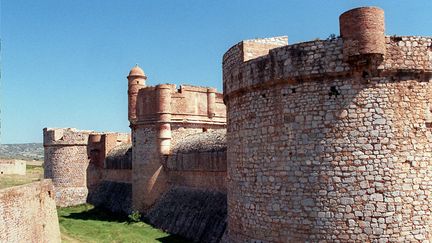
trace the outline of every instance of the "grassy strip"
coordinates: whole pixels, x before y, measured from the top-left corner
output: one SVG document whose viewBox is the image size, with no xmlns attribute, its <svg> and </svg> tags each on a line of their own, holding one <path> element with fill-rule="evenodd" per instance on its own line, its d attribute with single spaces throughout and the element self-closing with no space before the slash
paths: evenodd
<svg viewBox="0 0 432 243">
<path fill-rule="evenodd" d="M 143 222 L 137 222 L 135 223 L 129 222 L 127 216 L 115 215 L 110 213 L 93 207 L 92 205 L 87 204 L 78 206 L 58 209 L 60 227 L 63 241 L 72 243 L 77 242 L 159 242 L 181 243 L 186 241 L 178 237 L 170 235 L 160 230 L 154 228 Z"/>
</svg>

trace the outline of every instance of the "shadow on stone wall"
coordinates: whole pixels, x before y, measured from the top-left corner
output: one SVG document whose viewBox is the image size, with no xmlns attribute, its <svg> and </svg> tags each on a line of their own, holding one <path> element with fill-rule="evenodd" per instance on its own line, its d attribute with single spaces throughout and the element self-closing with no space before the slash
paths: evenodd
<svg viewBox="0 0 432 243">
<path fill-rule="evenodd" d="M 132 185 L 129 183 L 116 182 L 108 181 L 102 181 L 94 190 L 90 192 L 88 196 L 87 201 L 97 207 L 106 209 L 114 213 L 123 213 L 127 215 L 131 212 L 132 200 Z"/>
<path fill-rule="evenodd" d="M 218 192 L 205 191 L 201 190 L 195 190 L 182 187 L 178 187 L 170 190 L 159 199 L 146 216 L 146 220 L 151 224 L 163 230 L 192 240 L 196 242 L 219 242 L 226 228 L 227 206 L 226 194 Z"/>
</svg>

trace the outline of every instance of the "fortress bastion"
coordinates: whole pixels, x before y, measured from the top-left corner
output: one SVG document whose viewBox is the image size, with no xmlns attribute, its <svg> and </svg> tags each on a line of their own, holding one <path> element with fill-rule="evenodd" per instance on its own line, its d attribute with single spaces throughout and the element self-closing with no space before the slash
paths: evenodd
<svg viewBox="0 0 432 243">
<path fill-rule="evenodd" d="M 286 37 L 242 41 L 227 51 L 223 58 L 224 100 L 227 106 L 227 144 L 228 238 L 233 242 L 319 242 L 323 241 L 342 242 L 399 242 L 432 240 L 431 164 L 432 158 L 431 110 L 432 94 L 432 39 L 428 37 L 402 36 L 384 36 L 384 11 L 374 7 L 352 9 L 340 16 L 340 37 L 289 45 Z"/>
</svg>

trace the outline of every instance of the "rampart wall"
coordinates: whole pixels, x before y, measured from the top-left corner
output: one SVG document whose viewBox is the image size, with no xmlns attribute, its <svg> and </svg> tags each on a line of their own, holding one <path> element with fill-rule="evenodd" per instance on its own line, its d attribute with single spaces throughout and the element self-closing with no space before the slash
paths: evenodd
<svg viewBox="0 0 432 243">
<path fill-rule="evenodd" d="M 232 242 L 256 241 L 263 242 L 373 241 L 394 242 L 431 240 L 432 236 L 431 201 L 427 198 L 431 189 L 430 162 L 432 158 L 430 114 L 432 61 L 432 39 L 427 37 L 384 37 L 384 23 L 382 10 L 375 8 L 358 8 L 341 15 L 341 38 L 282 46 L 269 50 L 267 54 L 248 60 L 234 50 L 242 47 L 240 43 L 224 54 L 224 98 L 227 105 L 228 126 L 227 139 L 228 175 L 228 236 Z M 243 49 L 243 53 L 254 51 Z"/>
<path fill-rule="evenodd" d="M 12 187 L 0 190 L 0 242 L 51 242 L 55 243 L 61 241 L 55 201 L 54 198 L 54 189 L 51 180 L 45 180 L 21 186 Z"/>
</svg>

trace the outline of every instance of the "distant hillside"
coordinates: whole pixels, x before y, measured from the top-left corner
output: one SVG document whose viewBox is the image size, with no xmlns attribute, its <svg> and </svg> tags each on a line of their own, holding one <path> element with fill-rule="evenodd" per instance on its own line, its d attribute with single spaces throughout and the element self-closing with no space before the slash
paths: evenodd
<svg viewBox="0 0 432 243">
<path fill-rule="evenodd" d="M 43 145 L 42 143 L 27 143 L 25 144 L 1 144 L 0 147 L 0 158 L 22 159 L 25 160 L 43 160 L 44 156 L 44 152 Z"/>
</svg>

